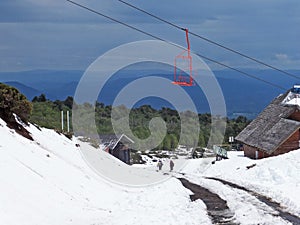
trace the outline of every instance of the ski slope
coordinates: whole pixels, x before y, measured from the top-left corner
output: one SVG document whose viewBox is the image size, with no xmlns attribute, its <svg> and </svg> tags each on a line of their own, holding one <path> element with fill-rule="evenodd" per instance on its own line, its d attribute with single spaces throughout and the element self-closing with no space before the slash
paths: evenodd
<svg viewBox="0 0 300 225">
<path fill-rule="evenodd" d="M 200 202 L 190 202 L 189 191 L 182 186 L 178 180 L 174 178 L 159 184 L 143 188 L 132 188 L 114 184 L 99 176 L 88 166 L 81 156 L 79 149 L 75 145 L 78 140 L 70 140 L 52 130 L 44 129 L 39 130 L 33 125 L 26 127 L 32 134 L 35 141 L 33 142 L 24 138 L 8 128 L 3 120 L 0 121 L 0 225 L 59 225 L 70 224 L 75 225 L 126 224 L 130 225 L 153 224 L 193 224 L 198 225 L 199 221 L 203 224 L 210 224 L 210 219 L 206 216 L 205 205 Z M 105 158 L 113 163 L 117 162 L 112 158 Z M 122 165 L 124 169 L 131 169 L 131 167 Z M 154 174 L 158 173 L 153 169 Z"/>
<path fill-rule="evenodd" d="M 34 141 L 28 140 L 7 127 L 4 121 L 0 119 L 0 225 L 62 225 L 66 224 L 79 225 L 146 225 L 150 224 L 165 225 L 197 225 L 201 224 L 210 225 L 211 221 L 207 213 L 205 204 L 200 200 L 191 203 L 190 196 L 191 192 L 183 187 L 175 177 L 181 177 L 180 173 L 184 173 L 186 178 L 215 192 L 227 201 L 230 209 L 235 215 L 236 222 L 240 224 L 290 224 L 276 216 L 276 212 L 254 199 L 246 193 L 232 189 L 215 181 L 205 179 L 205 177 L 220 177 L 252 189 L 271 197 L 285 206 L 290 212 L 299 215 L 300 199 L 298 194 L 300 185 L 299 170 L 300 165 L 299 158 L 300 154 L 299 150 L 278 157 L 255 161 L 242 157 L 241 152 L 234 152 L 229 154 L 230 159 L 211 164 L 212 159 L 200 159 L 190 160 L 185 168 L 181 169 L 175 164 L 174 176 L 164 181 L 143 187 L 132 186 L 117 184 L 98 174 L 96 170 L 88 165 L 76 144 L 84 146 L 95 159 L 95 166 L 102 161 L 101 169 L 111 166 L 119 168 L 118 172 L 125 178 L 130 175 L 143 179 L 164 177 L 163 173 L 168 172 L 168 167 L 164 166 L 163 171 L 157 172 L 155 167 L 129 166 L 117 160 L 105 152 L 96 149 L 76 139 L 70 140 L 54 131 L 29 125 L 26 129 L 32 134 Z M 255 163 L 257 165 L 249 169 L 245 168 Z"/>
</svg>

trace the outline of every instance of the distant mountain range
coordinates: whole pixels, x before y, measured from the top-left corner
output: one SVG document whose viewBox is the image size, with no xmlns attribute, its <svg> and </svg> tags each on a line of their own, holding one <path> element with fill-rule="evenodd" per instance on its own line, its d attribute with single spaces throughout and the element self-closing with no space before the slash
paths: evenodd
<svg viewBox="0 0 300 225">
<path fill-rule="evenodd" d="M 23 93 L 25 94 L 28 99 L 32 100 L 33 97 L 42 94 L 46 94 L 47 98 L 53 100 L 63 100 L 69 96 L 73 96 L 75 92 L 78 83 L 84 71 L 63 71 L 41 70 L 35 70 L 33 71 L 9 72 L 4 72 L 0 73 L 0 82 L 6 83 L 19 89 Z"/>
<path fill-rule="evenodd" d="M 293 84 L 300 83 L 298 79 L 289 77 L 270 70 L 256 70 L 250 69 L 244 71 L 262 79 L 281 86 L 287 90 L 283 90 L 254 79 L 242 75 L 236 72 L 225 70 L 213 71 L 222 89 L 226 102 L 228 116 L 231 117 L 242 115 L 252 118 L 256 116 L 271 100 L 280 94 L 291 88 Z M 11 72 L 0 72 L 0 82 L 6 83 L 15 87 L 25 94 L 27 98 L 31 100 L 34 96 L 38 96 L 43 93 L 46 94 L 47 98 L 53 100 L 63 100 L 70 96 L 74 96 L 77 85 L 84 72 L 75 70 L 69 71 L 33 70 L 35 71 Z M 129 83 L 138 78 L 148 76 L 158 75 L 172 80 L 173 76 L 172 72 L 162 69 L 153 69 L 151 70 L 140 68 L 138 69 L 124 69 L 115 74 L 107 83 L 101 92 L 99 100 L 106 104 L 111 104 L 121 89 Z M 199 113 L 210 112 L 209 106 L 203 92 L 199 92 L 199 88 L 192 87 L 184 88 L 194 101 Z M 150 104 L 153 108 L 172 107 L 169 103 L 161 99 L 153 97 L 144 99 L 138 102 L 137 106 L 144 104 Z M 300 77 L 300 70 L 287 71 Z M 143 87 L 142 88 L 136 91 L 142 91 Z"/>
<path fill-rule="evenodd" d="M 39 96 L 41 93 L 42 92 L 38 90 L 31 87 L 25 85 L 19 82 L 13 81 L 9 82 L 3 82 L 6 83 L 8 85 L 9 85 L 16 88 L 21 92 L 29 99 L 31 100 L 32 99 L 36 96 Z"/>
</svg>

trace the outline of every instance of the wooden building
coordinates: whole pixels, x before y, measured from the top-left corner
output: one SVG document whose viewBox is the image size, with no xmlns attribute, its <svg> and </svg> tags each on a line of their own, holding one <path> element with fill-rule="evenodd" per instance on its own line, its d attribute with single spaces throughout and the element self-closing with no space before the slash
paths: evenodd
<svg viewBox="0 0 300 225">
<path fill-rule="evenodd" d="M 130 145 L 134 143 L 133 140 L 132 140 L 124 134 L 120 135 L 100 135 L 100 138 L 101 142 L 105 147 L 105 151 L 111 154 L 120 160 L 127 164 L 130 164 L 130 151 L 131 153 Z"/>
<path fill-rule="evenodd" d="M 295 85 L 292 89 L 274 99 L 245 129 L 241 131 L 235 139 L 239 142 L 243 144 L 244 155 L 250 158 L 257 159 L 265 158 L 266 157 L 279 155 L 300 148 L 300 86 Z"/>
</svg>

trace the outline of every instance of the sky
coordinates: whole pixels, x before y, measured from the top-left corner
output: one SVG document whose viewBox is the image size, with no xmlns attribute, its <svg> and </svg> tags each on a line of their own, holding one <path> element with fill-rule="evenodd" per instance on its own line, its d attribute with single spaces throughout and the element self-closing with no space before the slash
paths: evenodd
<svg viewBox="0 0 300 225">
<path fill-rule="evenodd" d="M 53 70 L 85 70 L 98 57 L 114 47 L 130 42 L 144 40 L 151 40 L 152 38 L 77 7 L 64 0 L 1 0 L 0 5 L 0 72 L 46 69 Z M 300 69 L 300 47 L 299 43 L 300 29 L 300 0 L 254 0 L 250 1 L 230 0 L 225 1 L 219 0 L 202 1 L 196 0 L 183 1 L 179 0 L 153 0 L 149 1 L 125 0 L 130 3 L 150 12 L 180 26 L 187 28 L 191 31 L 265 62 L 282 69 Z M 169 41 L 186 46 L 184 32 L 176 29 L 127 6 L 116 0 L 75 0 L 79 3 Z M 191 46 L 192 50 L 206 56 L 236 68 L 265 68 L 210 44 L 198 38 L 190 37 Z M 212 68 L 221 69 L 220 67 L 207 62 Z"/>
</svg>

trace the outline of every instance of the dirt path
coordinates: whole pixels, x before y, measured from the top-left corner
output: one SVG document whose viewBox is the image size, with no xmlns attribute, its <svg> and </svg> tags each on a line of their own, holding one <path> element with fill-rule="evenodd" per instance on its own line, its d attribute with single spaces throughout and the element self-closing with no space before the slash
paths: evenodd
<svg viewBox="0 0 300 225">
<path fill-rule="evenodd" d="M 238 224 L 233 221 L 234 212 L 233 214 L 229 209 L 227 205 L 227 202 L 221 198 L 216 194 L 211 192 L 207 189 L 202 187 L 199 185 L 192 183 L 186 179 L 182 178 L 177 178 L 182 182 L 183 186 L 192 191 L 194 194 L 190 196 L 191 200 L 194 201 L 198 199 L 201 199 L 205 204 L 207 208 L 208 214 L 214 224 L 222 224 L 233 225 Z"/>
<path fill-rule="evenodd" d="M 278 216 L 287 221 L 295 225 L 300 225 L 300 218 L 297 216 L 285 211 L 280 205 L 280 204 L 267 197 L 253 191 L 249 190 L 246 188 L 239 185 L 235 184 L 231 182 L 226 181 L 222 179 L 218 178 L 207 177 L 207 179 L 209 179 L 221 182 L 222 184 L 230 186 L 230 187 L 238 189 L 246 192 L 255 197 L 260 201 L 264 203 L 270 207 L 274 210 L 278 212 Z"/>
</svg>

